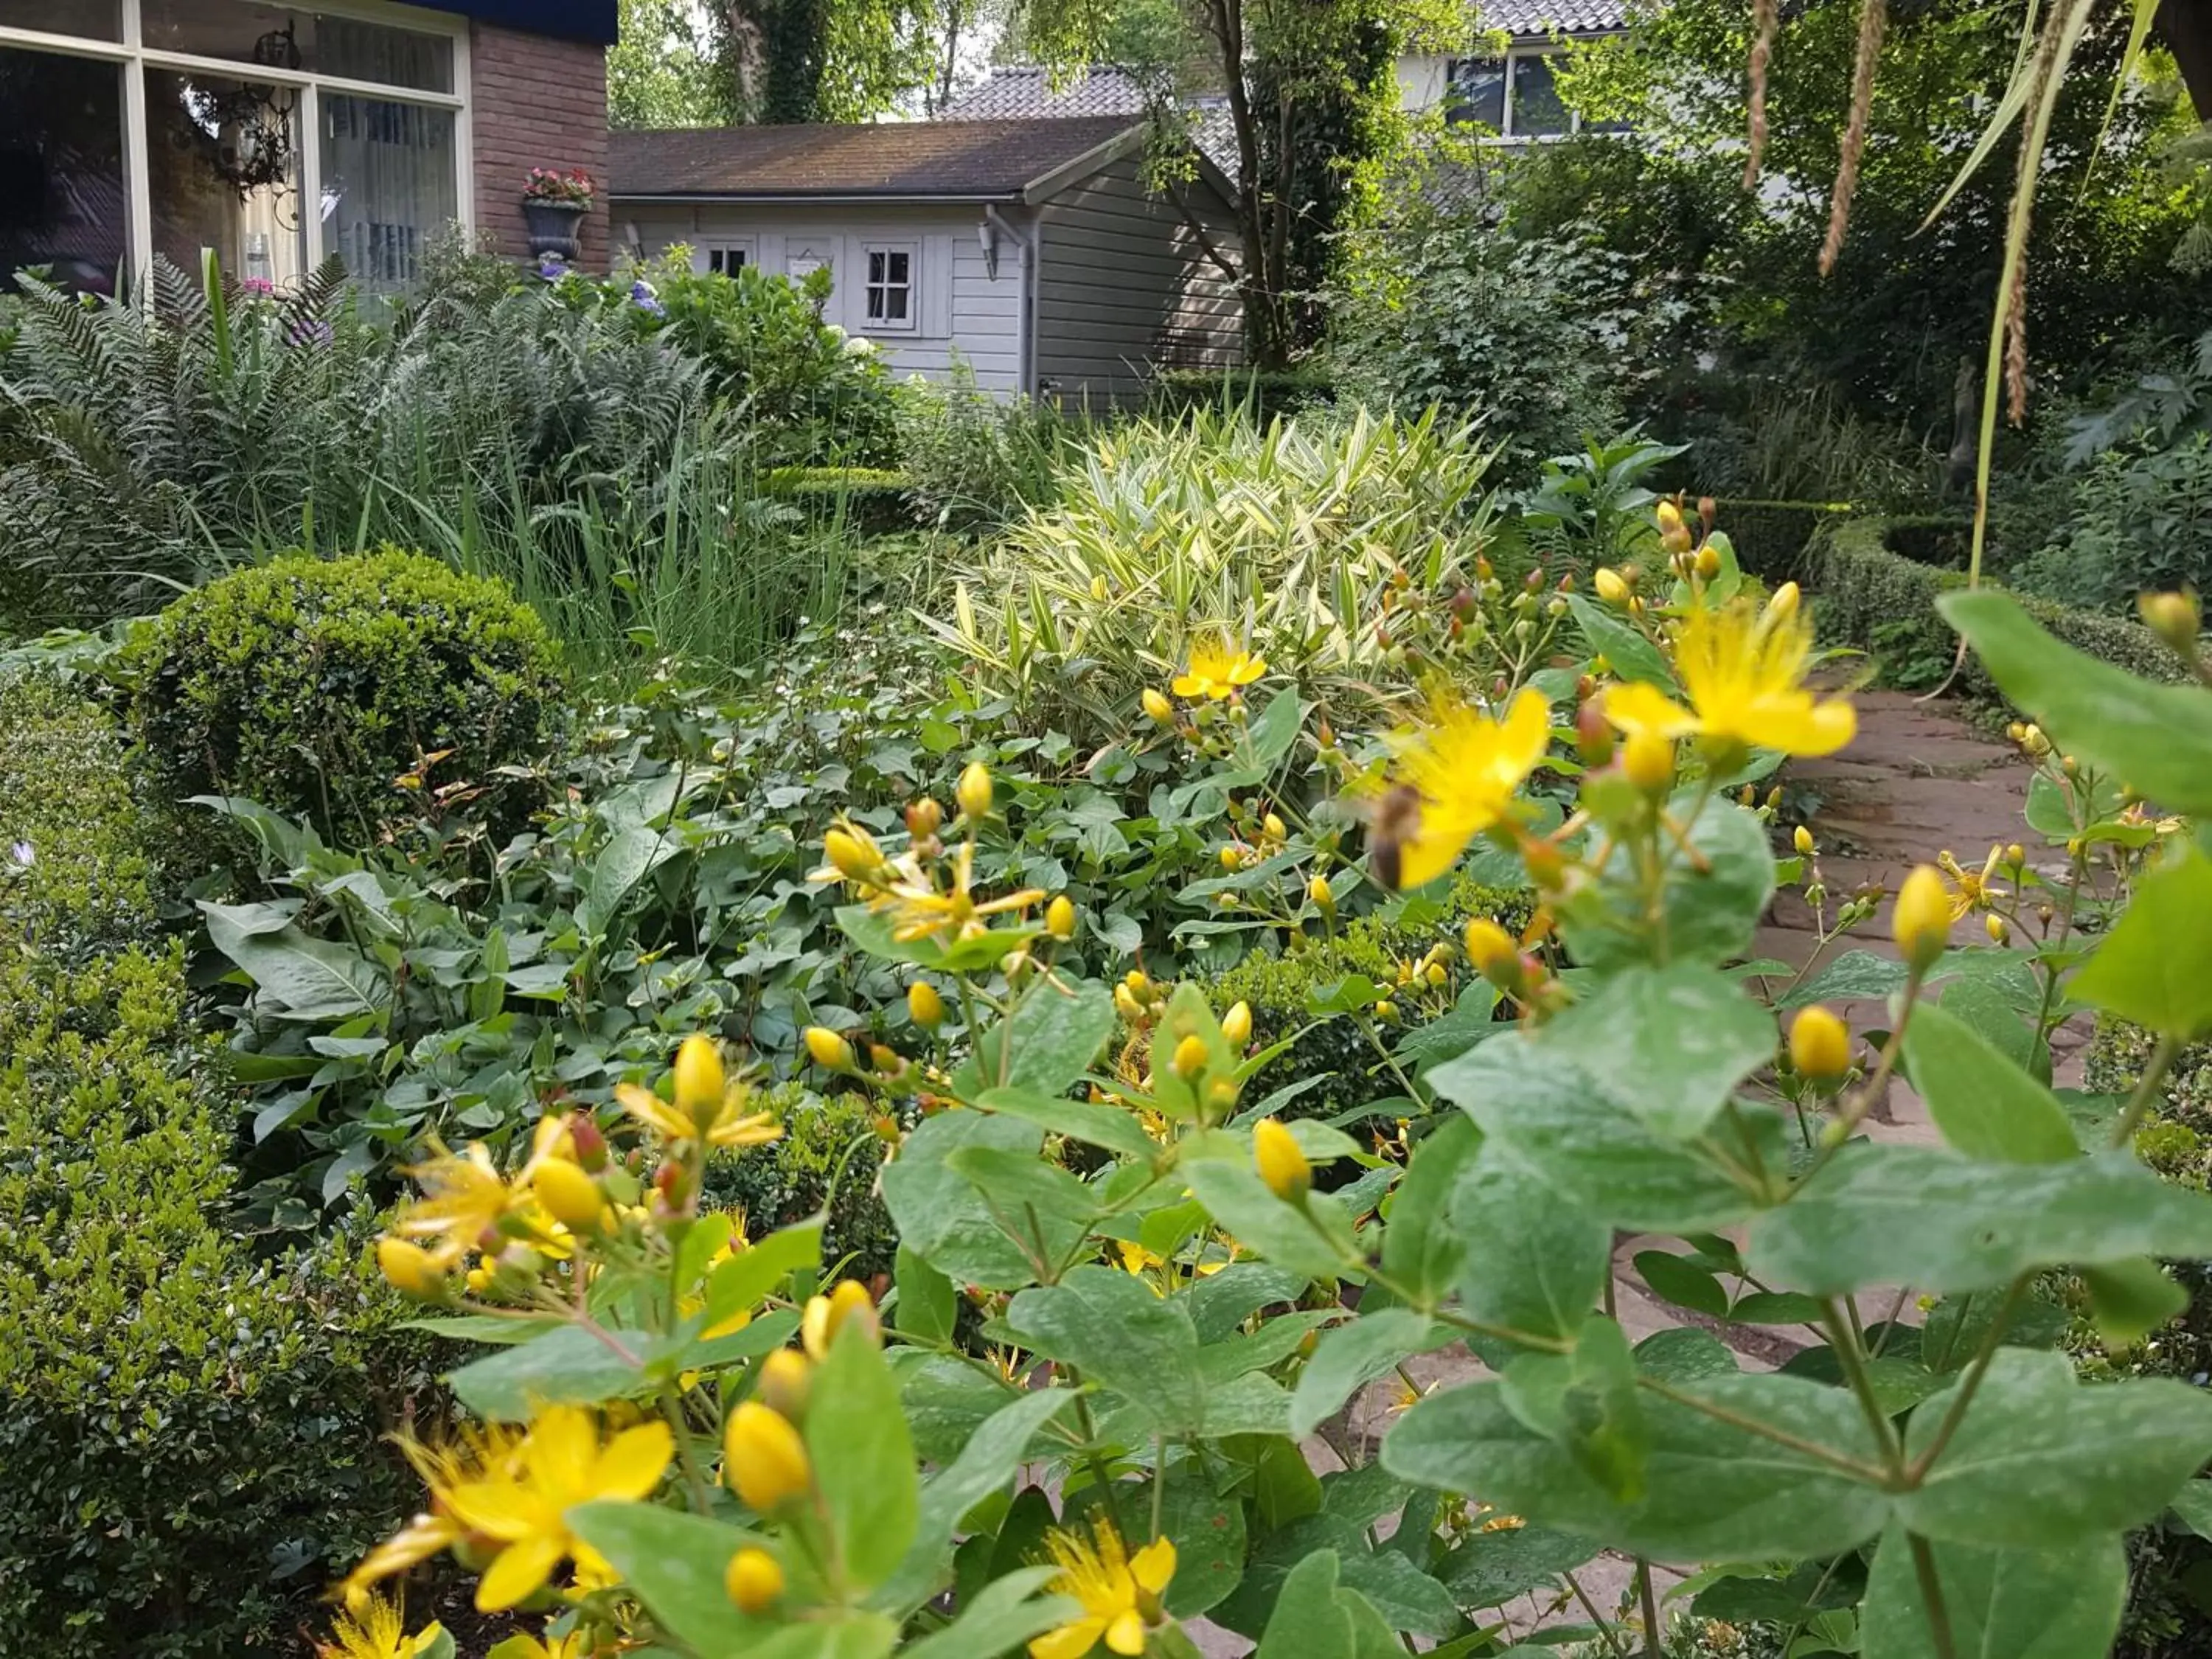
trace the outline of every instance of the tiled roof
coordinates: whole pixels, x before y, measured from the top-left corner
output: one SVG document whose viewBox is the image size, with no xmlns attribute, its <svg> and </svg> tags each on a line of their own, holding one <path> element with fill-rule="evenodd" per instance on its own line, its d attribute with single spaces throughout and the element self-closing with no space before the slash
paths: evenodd
<svg viewBox="0 0 2212 1659">
<path fill-rule="evenodd" d="M 1006 198 L 1130 131 L 1135 122 L 1125 114 L 1077 118 L 617 131 L 610 135 L 610 193 L 617 197 L 865 195 Z"/>
<path fill-rule="evenodd" d="M 1497 29 L 1516 37 L 1540 37 L 1555 33 L 1593 33 L 1622 30 L 1626 27 L 1627 0 L 1477 0 L 1474 9 L 1479 26 L 1486 30 Z"/>
<path fill-rule="evenodd" d="M 939 120 L 957 121 L 1048 116 L 1138 115 L 1146 108 L 1146 97 L 1137 78 L 1121 68 L 1097 65 L 1055 86 L 1047 69 L 1034 64 L 993 68 L 988 78 L 959 95 L 939 117 Z"/>
</svg>

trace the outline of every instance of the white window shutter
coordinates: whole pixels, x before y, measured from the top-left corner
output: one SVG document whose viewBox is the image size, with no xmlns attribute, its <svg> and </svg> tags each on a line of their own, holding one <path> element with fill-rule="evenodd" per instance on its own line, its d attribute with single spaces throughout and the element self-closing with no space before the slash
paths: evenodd
<svg viewBox="0 0 2212 1659">
<path fill-rule="evenodd" d="M 933 234 L 923 237 L 920 276 L 921 333 L 932 338 L 951 338 L 954 332 L 953 301 L 955 252 L 952 236 L 945 234 Z"/>
</svg>

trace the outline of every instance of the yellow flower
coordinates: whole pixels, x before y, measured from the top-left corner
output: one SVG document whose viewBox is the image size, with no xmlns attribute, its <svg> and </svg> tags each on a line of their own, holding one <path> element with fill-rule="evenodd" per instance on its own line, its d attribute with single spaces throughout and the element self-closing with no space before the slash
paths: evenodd
<svg viewBox="0 0 2212 1659">
<path fill-rule="evenodd" d="M 706 1086 L 721 1073 L 720 1059 L 708 1046 L 705 1054 L 692 1045 L 708 1041 L 695 1036 L 679 1051 L 675 1078 L 679 1100 L 674 1103 L 641 1086 L 625 1083 L 616 1085 L 616 1099 L 630 1115 L 669 1143 L 703 1140 L 708 1146 L 739 1148 L 770 1143 L 782 1133 L 770 1112 L 746 1113 L 751 1091 L 742 1076 L 725 1080 L 717 1103 Z"/>
<path fill-rule="evenodd" d="M 1936 868 L 1923 865 L 1911 872 L 1899 890 L 1893 914 L 1893 933 L 1905 960 L 1923 973 L 1933 966 L 1948 945 L 1953 903 Z"/>
<path fill-rule="evenodd" d="M 514 1659 L 590 1659 L 592 1650 L 586 1632 L 580 1626 L 564 1636 L 533 1636 L 526 1632 L 518 1632 L 500 1644 L 500 1650 Z"/>
<path fill-rule="evenodd" d="M 469 1532 L 499 1547 L 479 1583 L 475 1602 L 480 1611 L 494 1612 L 514 1606 L 538 1590 L 564 1559 L 589 1553 L 569 1531 L 565 1516 L 573 1506 L 599 1499 L 641 1500 L 657 1487 L 674 1453 L 668 1425 L 656 1420 L 624 1430 L 603 1444 L 599 1424 L 591 1412 L 575 1406 L 547 1407 L 534 1421 L 505 1469 L 441 1492 L 446 1506 Z"/>
<path fill-rule="evenodd" d="M 392 1537 L 372 1549 L 338 1588 L 348 1607 L 357 1610 L 366 1606 L 370 1587 L 434 1556 L 463 1538 L 466 1530 L 451 1513 L 446 1494 L 464 1485 L 503 1479 L 511 1473 L 524 1437 L 522 1430 L 500 1425 L 483 1428 L 465 1427 L 454 1441 L 433 1446 L 402 1432 L 396 1443 L 431 1492 L 433 1509 L 416 1515 Z"/>
<path fill-rule="evenodd" d="M 1262 677 L 1267 668 L 1265 661 L 1237 649 L 1225 629 L 1205 631 L 1193 643 L 1186 672 L 1172 680 L 1171 688 L 1177 696 L 1221 701 Z"/>
<path fill-rule="evenodd" d="M 1165 696 L 1156 689 L 1148 687 L 1143 692 L 1140 700 L 1145 714 L 1155 722 L 1163 725 L 1170 723 L 1174 718 L 1173 707 Z"/>
<path fill-rule="evenodd" d="M 896 877 L 871 903 L 871 908 L 893 914 L 893 939 L 902 944 L 933 937 L 947 945 L 985 934 L 992 915 L 1025 909 L 1045 897 L 1042 889 L 1024 889 L 994 900 L 979 902 L 972 896 L 973 843 L 963 843 L 951 858 L 951 887 L 940 890 L 933 874 L 925 872 L 911 854 L 902 858 L 892 866 Z"/>
<path fill-rule="evenodd" d="M 1852 1042 L 1847 1027 L 1838 1017 L 1824 1006 L 1814 1005 L 1804 1008 L 1793 1021 L 1789 1036 L 1789 1050 L 1793 1066 L 1802 1076 L 1823 1082 L 1840 1076 L 1849 1068 Z"/>
<path fill-rule="evenodd" d="M 605 1208 L 605 1200 L 596 1181 L 574 1163 L 557 1158 L 549 1160 L 536 1172 L 532 1186 L 539 1202 L 552 1217 L 576 1233 L 596 1232 Z"/>
<path fill-rule="evenodd" d="M 1604 712 L 1610 723 L 1630 735 L 1646 732 L 1669 739 L 1694 734 L 1717 746 L 1761 747 L 1797 756 L 1821 756 L 1844 747 L 1856 732 L 1856 715 L 1850 703 L 1840 698 L 1820 700 L 1802 684 L 1814 637 L 1809 618 L 1778 593 L 1762 612 L 1743 601 L 1717 609 L 1697 604 L 1685 615 L 1675 641 L 1675 671 L 1694 712 L 1682 709 L 1656 686 L 1640 683 L 1613 686 L 1605 694 Z"/>
<path fill-rule="evenodd" d="M 811 1462 L 800 1435 L 787 1419 L 763 1403 L 749 1400 L 740 1404 L 730 1416 L 725 1430 L 725 1478 L 748 1506 L 764 1516 L 808 1489 L 811 1480 Z"/>
<path fill-rule="evenodd" d="M 1389 828 L 1370 834 L 1378 874 L 1388 885 L 1402 890 L 1420 886 L 1448 870 L 1471 838 L 1506 818 L 1515 792 L 1542 758 L 1550 741 L 1548 703 L 1540 692 L 1524 688 L 1498 722 L 1447 696 L 1435 702 L 1430 724 L 1390 740 L 1397 758 L 1392 789 L 1377 811 Z"/>
<path fill-rule="evenodd" d="M 1937 862 L 1950 887 L 1950 919 L 1955 922 L 1978 909 L 1989 908 L 1994 896 L 2002 896 L 2003 890 L 1994 886 L 1994 878 L 2004 854 L 2004 848 L 1993 845 L 1981 870 L 1978 873 L 1963 869 L 1950 851 L 1940 853 Z"/>
<path fill-rule="evenodd" d="M 404 1633 L 404 1621 L 398 1605 L 379 1599 L 370 1599 L 351 1614 L 340 1613 L 332 1623 L 333 1644 L 317 1643 L 317 1652 L 325 1659 L 416 1659 L 445 1635 L 441 1626 L 434 1622 L 412 1636 Z"/>
<path fill-rule="evenodd" d="M 1312 1167 L 1290 1130 L 1273 1117 L 1263 1117 L 1253 1127 L 1255 1168 L 1265 1183 L 1278 1198 L 1291 1203 L 1301 1202 L 1311 1186 Z"/>
<path fill-rule="evenodd" d="M 1118 1534 L 1103 1519 L 1097 1522 L 1091 1540 L 1072 1530 L 1053 1529 L 1047 1534 L 1047 1547 L 1061 1572 L 1048 1588 L 1082 1604 L 1083 1616 L 1030 1641 L 1031 1659 L 1079 1659 L 1102 1641 L 1110 1652 L 1125 1656 L 1143 1654 L 1148 1629 L 1166 1620 L 1159 1599 L 1174 1575 L 1177 1558 L 1172 1541 L 1160 1537 L 1128 1557 Z"/>
<path fill-rule="evenodd" d="M 964 816 L 971 821 L 982 819 L 989 815 L 994 800 L 994 782 L 989 769 L 982 762 L 971 762 L 963 769 L 956 784 L 956 800 Z"/>
<path fill-rule="evenodd" d="M 392 1231 L 402 1239 L 436 1241 L 424 1247 L 431 1259 L 442 1267 L 451 1266 L 529 1203 L 528 1193 L 510 1187 L 499 1173 L 482 1143 L 472 1143 L 460 1154 L 441 1152 L 427 1163 L 408 1170 L 422 1189 L 422 1195 L 402 1208 Z"/>
<path fill-rule="evenodd" d="M 858 1319 L 870 1330 L 872 1336 L 879 1339 L 880 1326 L 874 1305 L 866 1286 L 854 1279 L 838 1282 L 830 1295 L 810 1297 L 802 1314 L 801 1338 L 806 1355 L 817 1363 L 826 1359 L 838 1334 L 848 1320 Z"/>
</svg>

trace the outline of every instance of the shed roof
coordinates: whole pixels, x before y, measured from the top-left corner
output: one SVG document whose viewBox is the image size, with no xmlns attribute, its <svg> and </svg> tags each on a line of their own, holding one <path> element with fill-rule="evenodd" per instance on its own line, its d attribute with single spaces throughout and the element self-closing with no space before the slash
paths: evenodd
<svg viewBox="0 0 2212 1659">
<path fill-rule="evenodd" d="M 617 197 L 877 198 L 951 200 L 1013 200 L 1134 131 L 1136 123 L 1124 113 L 1060 118 L 734 127 L 616 131 L 611 135 L 610 192 Z"/>
<path fill-rule="evenodd" d="M 1516 38 L 1544 37 L 1553 34 L 1594 33 L 1620 31 L 1627 27 L 1627 0 L 1477 0 L 1473 9 L 1481 28 L 1500 30 Z"/>
</svg>

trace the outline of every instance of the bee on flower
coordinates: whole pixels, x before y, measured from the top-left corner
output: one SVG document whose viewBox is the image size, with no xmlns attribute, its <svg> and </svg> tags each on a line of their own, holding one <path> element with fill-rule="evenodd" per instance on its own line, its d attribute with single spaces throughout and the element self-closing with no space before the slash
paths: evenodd
<svg viewBox="0 0 2212 1659">
<path fill-rule="evenodd" d="M 1111 1654 L 1132 1656 L 1144 1653 L 1149 1631 L 1168 1622 L 1161 1599 L 1176 1569 L 1176 1551 L 1171 1540 L 1159 1537 L 1130 1555 L 1113 1526 L 1101 1518 L 1088 1538 L 1078 1530 L 1054 1528 L 1046 1534 L 1047 1549 L 1060 1572 L 1048 1588 L 1081 1605 L 1082 1615 L 1029 1642 L 1030 1659 L 1079 1659 L 1102 1643 Z"/>
<path fill-rule="evenodd" d="M 1420 886 L 1447 871 L 1473 837 L 1510 818 L 1515 793 L 1542 759 L 1550 742 L 1549 704 L 1542 694 L 1528 688 L 1516 696 L 1499 720 L 1441 693 L 1433 699 L 1428 721 L 1389 739 L 1395 758 L 1389 785 L 1370 807 L 1369 845 L 1377 877 L 1388 887 L 1402 890 Z"/>
</svg>

